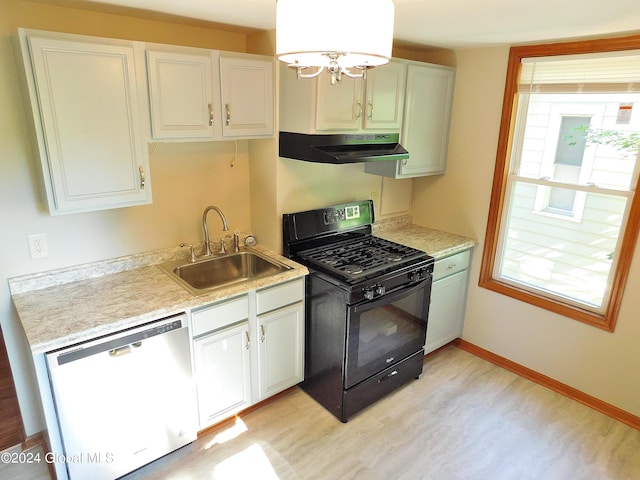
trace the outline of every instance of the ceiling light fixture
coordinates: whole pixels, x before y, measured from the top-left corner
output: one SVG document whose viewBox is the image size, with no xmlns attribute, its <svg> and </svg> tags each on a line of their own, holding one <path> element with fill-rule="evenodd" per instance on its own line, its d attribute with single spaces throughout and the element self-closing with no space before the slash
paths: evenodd
<svg viewBox="0 0 640 480">
<path fill-rule="evenodd" d="M 312 78 L 318 76 L 326 68 L 331 75 L 331 84 L 340 82 L 342 74 L 354 78 L 366 78 L 367 69 L 388 63 L 392 52 L 394 13 L 394 0 L 277 0 L 276 27 L 276 54 L 279 60 L 296 69 L 298 78 Z M 305 70 L 313 68 L 317 70 L 305 74 Z"/>
</svg>

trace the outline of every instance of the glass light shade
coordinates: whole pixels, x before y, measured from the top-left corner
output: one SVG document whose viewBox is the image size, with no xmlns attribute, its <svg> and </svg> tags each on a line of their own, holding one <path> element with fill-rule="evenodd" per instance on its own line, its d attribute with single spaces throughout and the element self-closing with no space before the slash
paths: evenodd
<svg viewBox="0 0 640 480">
<path fill-rule="evenodd" d="M 276 54 L 279 60 L 295 67 L 329 67 L 332 62 L 337 62 L 341 69 L 360 67 L 373 67 L 388 63 L 392 52 L 394 15 L 394 0 L 277 0 L 276 34 Z"/>
</svg>

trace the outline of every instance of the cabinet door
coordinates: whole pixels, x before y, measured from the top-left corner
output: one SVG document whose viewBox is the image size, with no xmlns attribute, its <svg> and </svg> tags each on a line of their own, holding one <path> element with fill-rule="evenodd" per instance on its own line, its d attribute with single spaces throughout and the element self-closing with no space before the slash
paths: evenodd
<svg viewBox="0 0 640 480">
<path fill-rule="evenodd" d="M 399 162 L 398 172 L 400 178 L 407 177 L 440 174 L 445 173 L 455 72 L 452 68 L 429 65 L 419 65 L 409 64 L 407 71 L 407 80 L 405 110 L 401 144 L 410 152 L 410 158 Z"/>
<path fill-rule="evenodd" d="M 430 307 L 426 338 L 425 353 L 430 352 L 461 336 L 463 327 L 467 280 L 468 271 L 466 270 L 434 282 L 432 286 Z"/>
<path fill-rule="evenodd" d="M 361 129 L 364 114 L 363 93 L 363 84 L 361 79 L 354 79 L 342 76 L 342 82 L 331 85 L 328 72 L 324 72 L 315 80 L 317 84 L 316 95 L 316 130 L 338 130 L 345 131 Z"/>
<path fill-rule="evenodd" d="M 214 100 L 214 92 L 219 93 L 219 86 L 217 80 L 214 88 L 213 80 L 219 77 L 217 58 L 217 53 L 208 52 L 196 53 L 184 53 L 148 50 L 147 59 L 152 135 L 154 139 L 191 138 L 213 139 L 214 135 L 214 127 L 220 128 L 219 96 Z"/>
<path fill-rule="evenodd" d="M 37 100 L 32 95 L 32 103 L 39 104 L 39 145 L 45 183 L 51 214 L 69 213 L 143 204 L 151 201 L 149 178 L 148 155 L 141 126 L 134 48 L 133 44 L 95 44 L 65 39 L 30 36 L 28 42 Z"/>
<path fill-rule="evenodd" d="M 302 381 L 304 377 L 304 314 L 303 303 L 298 303 L 258 317 L 259 353 L 259 400 L 264 399 Z"/>
<path fill-rule="evenodd" d="M 196 339 L 194 343 L 194 361 L 200 425 L 200 430 L 251 405 L 250 348 L 248 322 L 240 325 Z"/>
<path fill-rule="evenodd" d="M 274 132 L 274 99 L 273 60 L 265 59 L 220 56 L 222 116 L 223 137 L 232 137 L 272 136 Z"/>
<path fill-rule="evenodd" d="M 391 62 L 383 66 L 374 68 L 367 72 L 365 113 L 364 118 L 364 129 L 369 130 L 382 130 L 386 132 L 399 132 L 402 124 L 404 105 L 405 83 L 405 63 Z"/>
</svg>

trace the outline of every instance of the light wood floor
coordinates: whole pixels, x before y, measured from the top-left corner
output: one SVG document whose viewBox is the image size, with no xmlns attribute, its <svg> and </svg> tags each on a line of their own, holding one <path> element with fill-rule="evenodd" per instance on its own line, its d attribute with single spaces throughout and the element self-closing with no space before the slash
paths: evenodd
<svg viewBox="0 0 640 480">
<path fill-rule="evenodd" d="M 426 360 L 423 376 L 342 424 L 299 389 L 259 409 L 241 417 L 232 427 L 212 433 L 194 443 L 127 476 L 125 480 L 169 479 L 173 480 L 240 479 L 306 479 L 507 480 L 609 480 L 640 479 L 640 432 L 584 406 L 454 347 L 449 347 Z"/>
</svg>

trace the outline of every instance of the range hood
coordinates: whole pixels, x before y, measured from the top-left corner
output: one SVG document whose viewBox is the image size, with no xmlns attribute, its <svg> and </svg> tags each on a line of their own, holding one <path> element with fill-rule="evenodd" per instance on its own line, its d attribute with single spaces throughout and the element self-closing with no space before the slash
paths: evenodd
<svg viewBox="0 0 640 480">
<path fill-rule="evenodd" d="M 400 145 L 398 133 L 369 133 L 347 134 L 308 134 L 285 132 L 280 131 L 279 140 L 279 156 L 289 158 L 312 162 L 338 164 L 365 162 L 370 162 L 409 159 L 409 152 Z"/>
</svg>

